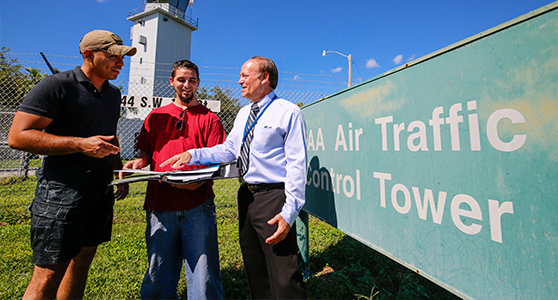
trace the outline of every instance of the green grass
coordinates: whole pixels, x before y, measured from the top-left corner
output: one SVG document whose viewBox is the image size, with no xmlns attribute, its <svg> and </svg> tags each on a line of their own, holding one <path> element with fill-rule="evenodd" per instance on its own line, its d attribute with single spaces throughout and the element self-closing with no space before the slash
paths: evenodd
<svg viewBox="0 0 558 300">
<path fill-rule="evenodd" d="M 309 277 L 306 282 L 310 299 L 357 299 L 361 295 L 371 295 L 371 291 L 380 292 L 372 299 L 459 299 L 457 297 L 379 253 L 371 249 L 316 218 L 310 217 L 309 231 L 310 241 Z M 142 207 L 145 184 L 131 184 L 131 196 L 115 204 L 115 221 L 112 241 L 101 245 L 90 270 L 88 283 L 85 293 L 85 299 L 138 299 L 142 279 L 147 267 L 144 237 L 145 226 L 143 222 L 144 214 Z M 4 223 L 0 228 L 0 299 L 20 299 L 32 275 L 31 250 L 29 244 L 29 217 L 26 207 L 32 200 L 35 180 L 7 180 L 0 188 L 0 221 Z M 215 188 L 217 196 L 220 262 L 225 296 L 226 299 L 249 299 L 249 294 L 245 277 L 238 239 L 236 211 L 236 190 L 238 182 L 233 180 L 227 181 L 216 181 Z M 183 275 L 179 283 L 180 299 L 186 299 L 186 283 Z"/>
<path fill-rule="evenodd" d="M 7 169 L 18 170 L 22 169 L 22 171 L 25 167 L 25 164 L 24 157 L 22 157 L 18 159 L 0 159 L 0 170 Z M 42 160 L 38 158 L 31 158 L 28 162 L 28 166 L 26 166 L 30 169 L 35 169 L 39 167 L 40 167 L 41 163 Z M 28 153 L 21 153 L 25 155 Z"/>
<path fill-rule="evenodd" d="M 34 198 L 34 191 L 36 184 L 35 180 L 12 177 L 0 179 L 0 223 L 19 224 L 27 223 L 30 217 L 27 208 Z"/>
</svg>

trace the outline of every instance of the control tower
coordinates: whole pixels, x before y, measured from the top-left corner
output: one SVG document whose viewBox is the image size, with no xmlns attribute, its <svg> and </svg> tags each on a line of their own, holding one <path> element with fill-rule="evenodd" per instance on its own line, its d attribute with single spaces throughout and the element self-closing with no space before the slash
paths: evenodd
<svg viewBox="0 0 558 300">
<path fill-rule="evenodd" d="M 127 19 L 134 23 L 131 29 L 131 44 L 138 49 L 137 54 L 131 57 L 128 90 L 128 95 L 138 95 L 150 97 L 174 97 L 173 92 L 169 84 L 170 71 L 173 63 L 178 60 L 185 59 L 190 59 L 191 39 L 192 32 L 198 29 L 198 21 L 186 16 L 187 7 L 193 5 L 193 0 L 143 0 L 143 7 L 130 11 Z"/>
</svg>

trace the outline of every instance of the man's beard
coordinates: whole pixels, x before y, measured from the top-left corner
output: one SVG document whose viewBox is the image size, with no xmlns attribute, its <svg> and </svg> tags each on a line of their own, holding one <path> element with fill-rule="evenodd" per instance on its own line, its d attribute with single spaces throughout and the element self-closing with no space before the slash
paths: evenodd
<svg viewBox="0 0 558 300">
<path fill-rule="evenodd" d="M 185 97 L 180 95 L 179 97 L 182 102 L 188 104 L 191 102 L 194 97 L 194 92 L 192 93 L 188 96 Z"/>
</svg>

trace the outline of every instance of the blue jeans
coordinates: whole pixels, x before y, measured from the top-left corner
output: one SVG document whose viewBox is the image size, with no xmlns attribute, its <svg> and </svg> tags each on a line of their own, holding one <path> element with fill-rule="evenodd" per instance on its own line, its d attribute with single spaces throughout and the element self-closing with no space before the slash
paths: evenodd
<svg viewBox="0 0 558 300">
<path fill-rule="evenodd" d="M 187 284 L 188 299 L 192 300 L 203 299 L 223 299 L 223 291 L 220 274 L 217 231 L 214 200 L 210 198 L 203 204 L 191 210 L 171 212 L 147 211 L 146 241 L 149 266 L 144 278 L 141 289 L 141 299 L 177 299 L 177 285 L 179 281 L 183 260 L 184 262 Z"/>
</svg>

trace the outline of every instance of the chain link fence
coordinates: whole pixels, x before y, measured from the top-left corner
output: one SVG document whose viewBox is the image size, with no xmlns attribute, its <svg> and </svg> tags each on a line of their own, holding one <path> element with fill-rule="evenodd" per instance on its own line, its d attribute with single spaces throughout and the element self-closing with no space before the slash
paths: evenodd
<svg viewBox="0 0 558 300">
<path fill-rule="evenodd" d="M 14 115 L 25 94 L 31 87 L 28 80 L 22 81 L 13 77 L 2 77 L 0 81 L 2 92 L 0 119 L 0 199 L 0 207 L 27 207 L 33 199 L 34 187 L 36 182 L 35 173 L 42 161 L 42 156 L 32 154 L 12 149 L 7 145 L 7 137 Z M 171 92 L 167 78 L 144 85 L 138 83 L 128 84 L 128 80 L 116 80 L 111 82 L 122 90 L 123 98 L 122 116 L 119 121 L 117 135 L 121 145 L 121 154 L 124 161 L 136 158 L 138 154 L 135 146 L 143 121 L 147 115 L 155 106 L 164 105 L 159 99 L 171 97 Z M 248 100 L 241 97 L 241 89 L 237 86 L 202 85 L 198 88 L 198 99 L 205 103 L 217 100 L 221 107 L 214 110 L 221 120 L 227 134 L 232 128 L 234 120 L 239 109 L 243 106 L 248 104 Z M 127 198 L 116 203 L 115 208 L 115 222 L 119 223 L 132 221 L 144 222 L 143 203 L 146 186 L 145 182 L 130 184 L 130 192 Z M 236 194 L 238 187 L 238 180 L 217 180 L 214 186 L 218 216 L 227 218 L 236 217 Z M 276 94 L 300 106 L 308 104 L 323 98 L 327 94 L 277 89 Z M 7 216 L 4 208 L 0 214 L 0 222 L 21 222 L 28 222 L 29 212 L 19 212 L 24 216 L 14 217 Z M 26 82 L 27 86 L 19 86 L 22 82 Z M 135 103 L 129 100 L 133 94 Z M 10 95 L 8 91 L 16 91 Z M 142 103 L 148 103 L 142 107 Z"/>
</svg>

